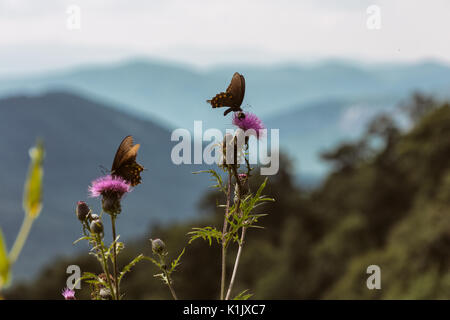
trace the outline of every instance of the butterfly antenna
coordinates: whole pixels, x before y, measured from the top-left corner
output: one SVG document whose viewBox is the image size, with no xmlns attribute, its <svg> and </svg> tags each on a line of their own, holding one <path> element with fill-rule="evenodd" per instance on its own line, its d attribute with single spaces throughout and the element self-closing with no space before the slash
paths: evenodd
<svg viewBox="0 0 450 320">
<path fill-rule="evenodd" d="M 109 174 L 110 172 L 107 168 L 102 165 L 99 165 L 100 171 L 101 171 L 103 175 Z"/>
</svg>

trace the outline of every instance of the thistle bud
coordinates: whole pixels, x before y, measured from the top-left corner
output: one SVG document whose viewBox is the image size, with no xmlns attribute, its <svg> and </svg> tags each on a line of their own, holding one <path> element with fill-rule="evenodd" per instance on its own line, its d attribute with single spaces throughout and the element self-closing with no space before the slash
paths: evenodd
<svg viewBox="0 0 450 320">
<path fill-rule="evenodd" d="M 111 292 L 109 288 L 102 287 L 99 291 L 99 296 L 100 294 L 101 299 L 106 300 L 110 300 L 112 296 L 111 297 Z"/>
<path fill-rule="evenodd" d="M 82 201 L 78 201 L 76 211 L 77 218 L 81 221 L 85 221 L 90 212 L 90 208 L 89 207 L 86 203 Z"/>
<path fill-rule="evenodd" d="M 165 250 L 166 246 L 164 242 L 163 241 L 159 239 L 155 239 L 155 240 L 150 239 L 150 240 L 152 244 L 152 251 L 156 254 L 162 254 Z"/>
<path fill-rule="evenodd" d="M 90 231 L 93 233 L 99 234 L 103 233 L 104 227 L 103 229 L 103 224 L 100 219 L 96 219 L 98 220 L 93 220 L 90 224 Z"/>
<path fill-rule="evenodd" d="M 97 214 L 92 214 L 91 213 L 90 218 L 92 221 L 97 220 L 101 219 L 100 218 Z"/>
</svg>

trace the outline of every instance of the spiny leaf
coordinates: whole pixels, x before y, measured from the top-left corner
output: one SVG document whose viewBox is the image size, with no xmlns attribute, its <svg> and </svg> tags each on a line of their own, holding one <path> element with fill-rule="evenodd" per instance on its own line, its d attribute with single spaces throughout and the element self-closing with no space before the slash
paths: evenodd
<svg viewBox="0 0 450 320">
<path fill-rule="evenodd" d="M 136 257 L 129 263 L 126 265 L 120 273 L 119 277 L 118 278 L 119 284 L 125 274 L 129 272 L 131 269 L 133 267 L 140 261 L 144 259 L 144 255 L 142 254 L 141 254 Z"/>
<path fill-rule="evenodd" d="M 91 240 L 91 237 L 87 236 L 82 236 L 84 237 L 81 237 L 73 242 L 73 244 L 75 244 L 83 240 Z"/>
<path fill-rule="evenodd" d="M 154 259 L 150 257 L 145 256 L 142 258 L 151 262 L 156 266 L 159 268 L 161 268 L 161 264 L 157 261 Z"/>
<path fill-rule="evenodd" d="M 212 187 L 217 188 L 222 190 L 220 191 L 226 192 L 226 188 L 224 187 L 222 178 L 215 170 L 211 169 L 209 170 L 203 170 L 195 172 L 193 172 L 193 174 L 208 173 L 210 174 L 217 183 L 217 184 L 212 186 Z"/>
<path fill-rule="evenodd" d="M 232 299 L 235 300 L 247 300 L 254 295 L 250 293 L 246 293 L 250 290 L 247 289 L 245 290 L 240 293 L 234 298 Z"/>
<path fill-rule="evenodd" d="M 179 255 L 174 261 L 173 260 L 171 264 L 171 268 L 169 272 L 170 273 L 171 273 L 176 270 L 174 269 L 180 264 L 179 261 L 183 255 L 185 251 L 185 249 L 184 247 L 182 251 Z"/>
<path fill-rule="evenodd" d="M 159 278 L 167 285 L 169 283 L 167 278 L 165 274 L 163 273 L 159 273 L 161 274 L 155 274 L 154 276 L 155 278 Z"/>
<path fill-rule="evenodd" d="M 216 239 L 219 244 L 222 237 L 222 233 L 216 229 L 212 227 L 206 226 L 208 227 L 200 228 L 193 228 L 194 231 L 189 232 L 188 235 L 191 235 L 191 238 L 188 243 L 190 244 L 192 242 L 196 239 L 201 238 L 204 240 L 208 240 L 210 246 L 212 243 L 212 238 Z"/>
</svg>

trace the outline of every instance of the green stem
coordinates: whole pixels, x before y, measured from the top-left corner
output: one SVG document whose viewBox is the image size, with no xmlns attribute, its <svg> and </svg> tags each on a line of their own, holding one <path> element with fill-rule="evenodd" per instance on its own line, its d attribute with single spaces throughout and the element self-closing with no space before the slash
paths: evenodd
<svg viewBox="0 0 450 320">
<path fill-rule="evenodd" d="M 167 283 L 171 293 L 174 299 L 174 300 L 178 300 L 178 299 L 173 288 L 171 283 L 172 281 L 170 277 L 166 271 L 164 271 L 165 274 L 167 278 Z"/>
<path fill-rule="evenodd" d="M 113 260 L 114 276 L 115 286 L 116 296 L 119 301 L 120 299 L 119 284 L 118 280 L 118 276 L 117 257 L 117 253 L 116 249 L 117 245 L 116 240 L 115 218 L 115 215 L 111 215 L 112 232 L 113 238 Z"/>
<path fill-rule="evenodd" d="M 244 241 L 245 237 L 246 227 L 243 227 L 237 255 L 236 258 L 232 275 L 227 293 L 225 300 L 228 300 L 230 297 L 232 289 L 234 284 L 237 271 L 239 265 L 240 259 L 242 252 Z"/>
<path fill-rule="evenodd" d="M 243 227 L 242 230 L 241 238 L 233 270 L 232 275 L 227 293 L 225 300 L 228 300 L 231 294 L 232 289 L 234 284 L 237 271 L 239 263 L 245 236 L 246 227 Z M 237 169 L 235 166 L 233 169 L 233 173 L 236 181 L 237 191 L 237 198 L 235 204 L 236 208 L 236 212 L 239 216 L 241 214 L 240 210 L 242 193 L 242 187 L 241 182 L 238 175 Z"/>
<path fill-rule="evenodd" d="M 9 254 L 9 261 L 11 265 L 14 264 L 18 257 L 25 243 L 30 231 L 32 224 L 34 220 L 29 214 L 26 214 L 20 229 L 13 246 Z"/>
<path fill-rule="evenodd" d="M 231 169 L 228 169 L 228 178 L 227 197 L 227 201 L 225 213 L 224 218 L 224 222 L 222 234 L 222 262 L 221 269 L 222 267 L 221 276 L 221 283 L 220 296 L 220 300 L 224 299 L 225 288 L 226 276 L 226 252 L 227 246 L 226 239 L 226 235 L 228 227 L 228 216 L 230 204 L 231 186 Z"/>
<path fill-rule="evenodd" d="M 108 285 L 112 295 L 113 299 L 117 300 L 117 295 L 116 297 L 115 291 L 111 283 L 110 274 L 108 266 L 108 263 L 105 257 L 104 246 L 102 241 L 99 235 L 96 235 L 97 240 L 97 244 L 100 248 L 100 250 L 103 262 L 103 269 L 106 276 Z"/>
</svg>

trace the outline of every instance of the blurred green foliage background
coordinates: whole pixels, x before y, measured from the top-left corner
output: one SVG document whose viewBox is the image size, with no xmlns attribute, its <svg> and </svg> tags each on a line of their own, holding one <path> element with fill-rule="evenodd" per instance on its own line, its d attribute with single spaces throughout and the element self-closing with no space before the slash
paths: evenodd
<svg viewBox="0 0 450 320">
<path fill-rule="evenodd" d="M 339 145 L 323 154 L 323 159 L 333 165 L 332 171 L 322 184 L 313 190 L 303 189 L 295 184 L 290 160 L 283 155 L 279 174 L 270 178 L 265 193 L 275 198 L 277 202 L 266 204 L 261 208 L 270 215 L 260 220 L 265 230 L 250 230 L 246 241 L 234 294 L 249 288 L 255 299 L 449 299 L 450 293 L 450 105 L 416 94 L 403 108 L 411 120 L 410 129 L 401 129 L 395 120 L 388 115 L 380 115 L 372 121 L 361 139 Z M 215 206 L 220 194 L 212 192 L 205 196 L 200 206 L 202 217 L 189 223 L 154 227 L 144 236 L 126 244 L 126 248 L 119 257 L 119 263 L 124 264 L 140 253 L 151 255 L 150 238 L 162 238 L 166 243 L 170 258 L 174 258 L 186 246 L 186 252 L 174 277 L 174 286 L 180 299 L 216 299 L 219 293 L 220 251 L 216 243 L 211 247 L 200 239 L 187 246 L 187 233 L 193 227 L 213 224 L 220 228 L 223 212 Z M 6 299 L 61 299 L 60 291 L 65 286 L 67 265 L 77 264 L 85 271 L 99 271 L 94 257 L 84 254 L 79 256 L 53 261 L 34 282 L 17 284 L 5 292 Z M 150 263 L 142 262 L 124 279 L 122 288 L 126 299 L 171 299 L 169 290 L 152 275 L 158 271 Z M 368 265 L 379 265 L 381 269 L 381 290 L 369 290 L 366 285 Z M 83 283 L 82 290 L 77 290 L 77 299 L 89 299 L 89 286 Z M 253 189 L 262 181 L 263 177 L 256 177 Z M 230 250 L 230 269 L 234 256 Z M 73 223 L 78 223 L 74 214 Z"/>
</svg>

